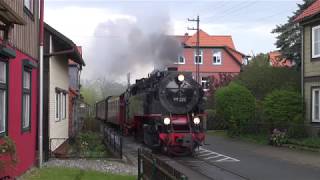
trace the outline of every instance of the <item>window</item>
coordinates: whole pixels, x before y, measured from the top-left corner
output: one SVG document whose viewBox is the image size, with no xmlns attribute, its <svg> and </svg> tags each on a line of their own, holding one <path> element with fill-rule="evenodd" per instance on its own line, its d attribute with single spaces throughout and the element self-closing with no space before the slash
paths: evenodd
<svg viewBox="0 0 320 180">
<path fill-rule="evenodd" d="M 222 54 L 220 50 L 213 50 L 213 64 L 216 65 L 221 65 L 222 63 Z"/>
<path fill-rule="evenodd" d="M 23 70 L 23 86 L 22 105 L 22 130 L 25 131 L 26 131 L 30 130 L 31 114 L 31 77 L 32 71 L 30 68 L 24 67 Z"/>
<path fill-rule="evenodd" d="M 55 108 L 56 120 L 58 121 L 66 119 L 67 100 L 67 97 L 66 92 L 60 90 L 56 90 L 55 97 L 56 101 Z"/>
<path fill-rule="evenodd" d="M 203 50 L 199 50 L 199 54 L 197 57 L 197 50 L 195 50 L 194 53 L 194 60 L 195 64 L 203 64 Z"/>
<path fill-rule="evenodd" d="M 320 122 L 320 88 L 316 88 L 318 89 L 313 89 L 312 92 L 312 122 Z"/>
<path fill-rule="evenodd" d="M 178 59 L 178 64 L 185 64 L 185 60 L 184 56 L 179 56 Z"/>
<path fill-rule="evenodd" d="M 33 0 L 24 0 L 24 6 L 29 12 L 33 13 L 33 9 L 34 3 L 33 5 Z"/>
<path fill-rule="evenodd" d="M 208 91 L 210 87 L 209 78 L 210 77 L 202 77 L 201 82 L 202 87 L 204 91 Z"/>
<path fill-rule="evenodd" d="M 7 93 L 8 89 L 7 82 L 7 63 L 3 61 L 0 61 L 0 135 L 6 135 L 7 129 Z"/>
<path fill-rule="evenodd" d="M 312 28 L 312 58 L 316 58 L 320 57 L 320 25 L 318 26 L 316 26 Z"/>
</svg>

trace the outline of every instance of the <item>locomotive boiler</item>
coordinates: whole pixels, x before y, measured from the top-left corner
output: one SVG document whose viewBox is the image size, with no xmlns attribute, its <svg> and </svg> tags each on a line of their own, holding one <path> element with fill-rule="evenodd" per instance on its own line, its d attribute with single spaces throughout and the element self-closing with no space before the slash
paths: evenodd
<svg viewBox="0 0 320 180">
<path fill-rule="evenodd" d="M 97 103 L 97 117 L 103 120 L 107 123 L 120 128 L 125 134 L 134 136 L 152 149 L 159 150 L 165 153 L 175 155 L 186 155 L 194 152 L 195 148 L 199 147 L 204 141 L 205 136 L 203 131 L 203 127 L 206 117 L 203 111 L 203 91 L 201 87 L 192 77 L 192 73 L 172 71 L 155 71 L 148 76 L 150 77 L 137 80 L 135 84 L 129 87 L 121 96 L 109 97 L 105 100 Z"/>
</svg>

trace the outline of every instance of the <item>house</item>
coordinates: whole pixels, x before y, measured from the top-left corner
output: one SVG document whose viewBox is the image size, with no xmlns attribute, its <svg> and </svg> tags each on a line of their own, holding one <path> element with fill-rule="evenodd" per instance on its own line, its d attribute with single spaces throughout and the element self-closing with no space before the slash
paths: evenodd
<svg viewBox="0 0 320 180">
<path fill-rule="evenodd" d="M 0 41 L 0 145 L 4 143 L 4 137 L 7 136 L 13 141 L 16 146 L 16 150 L 17 164 L 13 164 L 7 161 L 9 157 L 6 153 L 0 152 L 0 161 L 6 163 L 0 169 L 0 179 L 5 176 L 13 178 L 19 176 L 25 172 L 36 163 L 37 125 L 38 99 L 38 82 L 39 38 L 38 1 L 2 0 L 0 3 L 0 27 L 1 34 Z"/>
<path fill-rule="evenodd" d="M 193 77 L 196 77 L 196 64 L 199 64 L 199 71 L 201 83 L 205 91 L 208 91 L 215 83 L 219 83 L 221 77 L 227 75 L 234 76 L 240 73 L 242 64 L 244 63 L 246 56 L 242 53 L 236 50 L 234 43 L 231 36 L 214 36 L 208 34 L 201 29 L 199 32 L 199 45 L 200 49 L 198 59 L 197 57 L 196 51 L 197 33 L 191 36 L 187 34 L 180 36 L 175 36 L 177 40 L 182 44 L 183 50 L 179 56 L 176 64 L 178 68 L 178 71 L 188 71 L 193 73 Z"/>
<path fill-rule="evenodd" d="M 82 64 L 79 64 L 70 59 L 69 60 L 69 137 L 75 137 L 80 130 L 82 129 L 83 123 L 83 119 L 81 118 L 79 110 L 80 110 L 80 105 L 82 104 L 82 100 L 80 92 L 81 85 L 80 84 L 80 77 L 82 68 Z M 82 47 L 78 46 L 78 50 L 81 56 L 82 52 Z"/>
<path fill-rule="evenodd" d="M 295 62 L 289 59 L 283 58 L 281 52 L 279 51 L 272 51 L 268 53 L 269 58 L 269 62 L 272 67 L 287 67 L 289 68 L 295 66 Z"/>
<path fill-rule="evenodd" d="M 298 22 L 302 28 L 302 68 L 302 83 L 303 95 L 305 103 L 305 117 L 306 121 L 305 124 L 310 127 L 310 132 L 314 135 L 320 135 L 320 43 L 320 0 L 317 0 L 313 3 L 300 14 L 295 18 L 295 22 Z"/>
<path fill-rule="evenodd" d="M 70 59 L 81 66 L 85 65 L 84 61 L 76 45 L 68 38 L 47 24 L 45 22 L 44 29 L 44 97 L 43 127 L 44 131 L 43 136 L 43 142 L 45 158 L 43 159 L 47 160 L 51 152 L 58 152 L 60 147 L 69 139 L 69 95 L 70 97 L 69 88 L 70 85 L 69 80 L 69 61 Z"/>
</svg>

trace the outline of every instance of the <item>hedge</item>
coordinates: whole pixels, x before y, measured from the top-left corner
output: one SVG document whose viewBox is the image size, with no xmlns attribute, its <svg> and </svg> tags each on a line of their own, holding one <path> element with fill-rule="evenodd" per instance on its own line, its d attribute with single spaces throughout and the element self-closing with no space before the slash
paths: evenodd
<svg viewBox="0 0 320 180">
<path fill-rule="evenodd" d="M 247 88 L 243 86 L 233 82 L 228 85 L 228 86 L 218 89 L 215 95 L 215 99 L 216 115 L 221 118 L 227 122 L 230 135 L 241 135 L 243 128 L 241 125 L 246 124 L 254 119 L 255 113 L 255 98 Z"/>
<path fill-rule="evenodd" d="M 263 111 L 266 122 L 270 124 L 275 128 L 285 129 L 288 133 L 288 135 L 292 137 L 305 136 L 305 133 L 303 113 L 302 98 L 298 92 L 287 90 L 275 90 L 267 95 L 263 101 Z"/>
</svg>

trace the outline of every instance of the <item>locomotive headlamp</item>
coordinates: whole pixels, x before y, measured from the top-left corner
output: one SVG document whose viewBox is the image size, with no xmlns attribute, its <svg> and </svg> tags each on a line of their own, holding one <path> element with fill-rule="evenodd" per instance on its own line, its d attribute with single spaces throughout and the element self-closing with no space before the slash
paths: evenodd
<svg viewBox="0 0 320 180">
<path fill-rule="evenodd" d="M 169 125 L 171 121 L 169 117 L 164 118 L 164 121 L 163 121 L 165 125 Z"/>
<path fill-rule="evenodd" d="M 185 78 L 183 74 L 179 74 L 178 77 L 178 81 L 182 82 L 182 80 L 183 82 Z"/>
<path fill-rule="evenodd" d="M 194 124 L 198 125 L 199 123 L 200 125 L 200 118 L 199 117 L 195 117 L 193 120 Z"/>
</svg>

